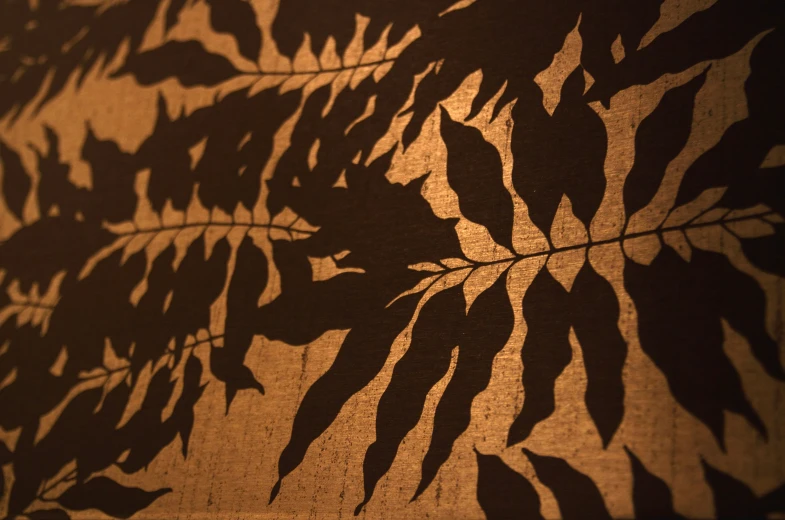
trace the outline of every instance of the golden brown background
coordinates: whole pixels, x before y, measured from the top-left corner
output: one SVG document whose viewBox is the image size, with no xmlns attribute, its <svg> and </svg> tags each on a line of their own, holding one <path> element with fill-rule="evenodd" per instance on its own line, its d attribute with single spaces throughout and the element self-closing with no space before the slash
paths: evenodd
<svg viewBox="0 0 785 520">
<path fill-rule="evenodd" d="M 724 411 L 724 450 L 707 426 L 677 402 L 665 376 L 640 346 L 637 308 L 624 283 L 625 261 L 649 266 L 666 249 L 689 261 L 693 249 L 719 252 L 764 291 L 766 332 L 777 343 L 782 361 L 784 279 L 747 259 L 739 241 L 774 235 L 781 241 L 781 215 L 765 204 L 713 214 L 726 188 L 713 188 L 675 210 L 678 189 L 688 167 L 719 142 L 733 124 L 748 118 L 747 82 L 752 51 L 781 20 L 772 23 L 734 51 L 614 92 L 608 103 L 586 100 L 607 131 L 603 198 L 588 227 L 575 215 L 570 197 L 562 196 L 550 229 L 540 230 L 513 184 L 513 133 L 515 99 L 503 99 L 504 87 L 497 91 L 474 117 L 464 122 L 486 76 L 481 68 L 467 75 L 422 121 L 420 134 L 407 147 L 397 145 L 385 178 L 404 186 L 430 172 L 420 191 L 436 217 L 454 221 L 462 257 L 410 265 L 410 270 L 435 273 L 416 287 L 424 294 L 417 309 L 436 293 L 461 284 L 468 307 L 503 275 L 514 316 L 513 332 L 493 360 L 490 384 L 471 402 L 471 421 L 432 484 L 418 499 L 410 503 L 432 435 L 434 411 L 461 358 L 460 347 L 454 348 L 448 372 L 428 391 L 417 426 L 405 435 L 393 463 L 360 516 L 367 518 L 484 518 L 478 498 L 477 452 L 497 456 L 531 482 L 540 498 L 544 518 L 564 517 L 551 490 L 541 483 L 522 446 L 538 454 L 561 458 L 593 480 L 613 518 L 634 517 L 632 472 L 625 446 L 670 487 L 676 513 L 702 519 L 719 515 L 702 461 L 746 484 L 759 497 L 785 482 L 785 387 L 752 356 L 749 338 L 722 320 L 722 349 L 740 378 L 744 396 L 766 426 L 766 438 L 741 414 Z M 132 183 L 138 198 L 132 219 L 102 224 L 120 238 L 93 252 L 76 270 L 82 280 L 111 253 L 122 250 L 123 261 L 142 251 L 149 265 L 172 244 L 180 261 L 194 241 L 203 235 L 207 254 L 225 238 L 230 250 L 225 284 L 209 309 L 209 326 L 190 331 L 185 342 L 205 367 L 200 381 L 208 384 L 195 406 L 187 457 L 183 457 L 180 436 L 164 448 L 144 469 L 129 475 L 112 465 L 98 472 L 127 487 L 173 489 L 138 512 L 134 518 L 349 518 L 363 498 L 363 457 L 375 437 L 377 406 L 398 362 L 409 347 L 417 314 L 396 338 L 381 371 L 343 405 L 335 421 L 310 446 L 301 464 L 283 480 L 280 494 L 268 504 L 278 473 L 279 456 L 289 441 L 298 408 L 310 386 L 331 367 L 349 328 L 329 330 L 300 348 L 256 333 L 243 361 L 265 391 L 240 390 L 227 412 L 225 385 L 210 373 L 210 348 L 220 348 L 226 331 L 227 299 L 239 247 L 247 235 L 268 260 L 269 278 L 257 305 L 272 303 L 283 292 L 273 241 L 297 241 L 320 229 L 289 208 L 271 215 L 264 181 L 256 204 L 250 209 L 238 204 L 233 212 L 203 204 L 195 190 L 186 208 L 157 210 L 146 192 L 151 170 L 140 168 Z M 35 194 L 42 177 L 41 157 L 49 147 L 47 128 L 59 137 L 59 162 L 68 165 L 68 182 L 90 191 L 99 173 L 82 152 L 88 133 L 133 155 L 155 131 L 162 99 L 169 120 L 188 116 L 245 87 L 249 98 L 262 91 L 298 92 L 297 108 L 277 127 L 260 179 L 269 181 L 293 140 L 309 97 L 328 85 L 330 100 L 366 81 L 381 82 L 386 74 L 395 74 L 395 59 L 424 36 L 416 24 L 392 46 L 383 38 L 367 49 L 362 35 L 373 19 L 356 12 L 353 37 L 341 55 L 329 41 L 319 53 L 307 33 L 293 58 L 279 50 L 272 27 L 281 7 L 276 0 L 249 2 L 261 35 L 261 50 L 256 64 L 240 49 L 235 35 L 215 30 L 208 1 L 187 2 L 173 26 L 166 28 L 169 1 L 160 2 L 137 48 L 130 52 L 128 40 L 103 65 L 90 67 L 80 85 L 75 72 L 52 98 L 42 103 L 56 74 L 53 67 L 32 100 L 7 113 L 0 127 L 0 139 L 18 155 L 31 184 L 18 216 L 0 198 L 0 241 L 11 244 L 15 235 L 42 219 L 59 217 L 62 208 L 43 210 Z M 521 351 L 528 329 L 521 302 L 533 279 L 544 269 L 568 292 L 585 262 L 610 283 L 619 305 L 618 328 L 628 349 L 622 370 L 624 417 L 606 448 L 584 403 L 587 381 L 583 350 L 573 329 L 568 336 L 573 358 L 554 382 L 555 412 L 536 425 L 524 443 L 507 446 L 508 430 L 524 404 Z M 500 155 L 504 185 L 513 203 L 512 251 L 498 244 L 485 226 L 465 216 L 448 177 L 448 150 L 441 131 L 444 109 L 451 120 L 478 130 Z M 623 185 L 636 160 L 636 131 L 670 91 L 706 74 L 695 95 L 686 143 L 668 163 L 653 199 L 626 222 Z M 174 75 L 147 85 L 132 74 L 117 74 L 132 53 L 141 54 L 170 42 L 195 40 L 243 73 L 212 85 L 185 85 Z M 44 338 L 60 297 L 57 280 L 44 292 L 13 282 L 13 274 L 0 263 L 5 297 L 0 319 L 17 327 L 33 324 Z M 172 382 L 180 379 L 186 362 L 167 358 L 144 367 L 131 379 L 83 376 L 58 405 L 42 414 L 35 438 L 42 439 L 56 422 L 67 402 L 81 391 L 127 384 L 133 389 L 121 424 L 141 408 L 149 375 L 170 362 Z M 581 63 L 583 40 L 579 28 L 586 13 L 561 34 L 562 47 L 534 78 L 549 118 L 558 110 L 563 84 Z M 638 51 L 724 0 L 665 0 L 639 45 Z M 361 164 L 368 165 L 400 142 L 411 116 L 394 117 Z M 334 255 L 309 256 L 314 282 L 328 280 L 347 272 L 364 273 L 363 267 L 338 267 Z M 130 363 L 106 338 L 103 366 L 118 373 Z M 4 465 L 5 489 L 0 510 L 6 510 L 19 462 Z M 444 65 L 436 59 L 415 76 L 405 107 L 414 102 L 419 81 Z M 767 153 L 761 168 L 785 166 L 785 142 Z M 308 167 L 313 171 L 326 154 L 318 138 L 308 150 Z M 23 428 L 2 429 L 0 437 L 12 453 Z M 135 306 L 149 289 L 144 278 L 127 297 Z M 620 36 L 610 47 L 615 64 L 627 60 Z M 193 169 L 205 153 L 204 140 L 188 149 Z M 105 518 L 106 514 L 92 509 L 70 512 L 71 518 Z M 371 116 L 384 95 L 378 94 L 352 125 Z M 460 1 L 443 18 L 474 7 L 475 2 Z M 317 318 L 306 314 L 292 317 L 290 328 Z M 27 259 L 56 254 L 42 244 Z M 13 49 L 15 35 L 0 39 L 0 49 Z M 14 371 L 8 370 L 0 388 L 14 385 Z M 185 224 L 190 231 L 168 233 L 165 228 Z M 47 509 L 53 504 L 37 501 L 26 510 Z M 66 361 L 58 355 L 50 370 L 54 374 Z M 180 384 L 162 415 L 171 414 Z M 123 2 L 102 2 L 96 14 Z M 50 498 L 69 485 L 69 480 L 49 491 Z M 61 469 L 64 476 L 76 467 L 73 460 Z M 587 92 L 595 78 L 584 70 Z M 329 7 L 311 7 L 329 19 Z M 703 378 L 702 366 L 693 366 L 694 378 Z M 7 75 L 1 81 L 11 85 L 18 79 Z M 8 178 L 5 157 L 0 180 Z M 343 176 L 334 185 L 347 186 Z"/>
</svg>

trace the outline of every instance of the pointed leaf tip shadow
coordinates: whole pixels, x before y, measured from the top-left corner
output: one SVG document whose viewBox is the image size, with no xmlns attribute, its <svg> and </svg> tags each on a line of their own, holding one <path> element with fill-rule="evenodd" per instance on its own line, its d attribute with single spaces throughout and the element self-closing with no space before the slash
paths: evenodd
<svg viewBox="0 0 785 520">
<path fill-rule="evenodd" d="M 468 115 L 465 117 L 464 122 L 468 122 L 478 115 L 486 105 L 498 92 L 504 84 L 505 80 L 504 76 L 498 76 L 492 77 L 488 76 L 483 78 L 478 91 L 474 98 Z M 498 115 L 499 104 L 503 100 L 500 98 L 493 110 L 491 121 Z M 503 97 L 507 92 L 506 90 Z"/>
<path fill-rule="evenodd" d="M 768 32 L 757 42 L 749 58 L 750 73 L 744 84 L 746 99 L 746 118 L 732 124 L 725 132 L 718 143 L 692 163 L 684 174 L 680 184 L 675 203 L 677 207 L 694 200 L 707 189 L 719 187 L 728 187 L 717 206 L 732 209 L 739 209 L 751 207 L 761 203 L 765 204 L 785 216 L 785 199 L 782 187 L 785 167 L 760 169 L 761 165 L 773 145 L 785 143 L 784 127 L 779 122 L 785 119 L 785 105 L 781 104 L 782 94 L 785 89 L 785 75 L 782 68 L 782 50 L 785 46 L 785 31 L 780 28 Z M 765 21 L 765 13 L 759 21 L 768 28 L 769 21 Z M 772 250 L 770 258 L 785 258 L 781 255 L 776 256 Z M 725 7 L 730 7 L 733 2 L 727 2 Z M 734 23 L 734 28 L 740 28 L 740 24 Z M 763 27 L 754 34 L 761 34 Z"/>
<path fill-rule="evenodd" d="M 486 388 L 491 378 L 493 360 L 509 340 L 514 324 L 514 315 L 506 287 L 507 278 L 505 270 L 492 286 L 477 297 L 464 321 L 458 343 L 458 358 L 454 372 L 436 408 L 430 444 L 422 463 L 422 473 L 419 485 L 410 501 L 415 500 L 425 491 L 435 478 L 439 470 L 452 454 L 453 445 L 470 424 L 472 404 L 476 396 Z"/>
<path fill-rule="evenodd" d="M 654 474 L 650 473 L 633 452 L 626 445 L 624 449 L 630 461 L 633 477 L 633 502 L 635 518 L 649 519 L 666 518 L 684 518 L 675 512 L 671 490 L 665 482 Z"/>
<path fill-rule="evenodd" d="M 194 418 L 193 408 L 202 395 L 206 386 L 210 383 L 200 384 L 203 370 L 201 362 L 197 356 L 191 354 L 186 363 L 184 375 L 184 383 L 182 395 L 175 408 L 175 413 L 179 418 L 178 432 L 182 442 L 182 453 L 184 458 L 187 457 L 189 443 L 191 432 L 193 428 Z"/>
<path fill-rule="evenodd" d="M 262 396 L 265 395 L 265 390 L 262 384 L 255 379 L 251 370 L 247 367 L 243 366 L 235 367 L 232 377 L 232 381 L 225 384 L 225 399 L 226 403 L 225 412 L 225 416 L 228 416 L 231 404 L 236 396 L 239 389 L 252 389 L 258 391 Z M 243 386 L 235 386 L 238 384 Z"/>
<path fill-rule="evenodd" d="M 541 483 L 551 490 L 558 504 L 562 518 L 566 520 L 590 518 L 595 519 L 611 519 L 600 491 L 590 477 L 576 470 L 565 461 L 556 457 L 539 455 L 525 448 L 521 449 L 531 462 Z"/>
<path fill-rule="evenodd" d="M 529 480 L 506 465 L 500 457 L 493 455 L 486 455 L 479 452 L 475 446 L 474 451 L 476 456 L 478 467 L 477 499 L 488 520 L 503 520 L 511 518 L 530 519 L 539 520 L 543 518 L 540 508 L 540 500 L 536 490 Z"/>
<path fill-rule="evenodd" d="M 469 220 L 486 227 L 494 241 L 512 251 L 514 208 L 511 196 L 503 181 L 503 166 L 498 150 L 484 138 L 480 130 L 453 120 L 446 109 L 440 105 L 441 119 L 440 132 L 447 149 L 447 179 L 450 186 L 457 194 L 460 211 Z"/>
<path fill-rule="evenodd" d="M 271 493 L 271 501 L 275 499 L 280 490 L 282 480 L 299 466 L 312 442 L 325 432 L 335 419 L 343 406 L 350 398 L 372 381 L 385 364 L 394 340 L 408 324 L 422 295 L 412 294 L 399 299 L 387 307 L 370 309 L 348 333 L 331 367 L 307 391 L 296 413 L 289 442 L 280 455 L 278 468 L 279 478 Z"/>
<path fill-rule="evenodd" d="M 715 512 L 718 518 L 735 518 L 762 519 L 766 516 L 760 509 L 757 496 L 745 483 L 711 466 L 702 458 L 701 463 L 706 481 L 712 490 Z"/>
<path fill-rule="evenodd" d="M 268 505 L 272 504 L 272 503 L 278 495 L 280 491 L 282 480 L 279 478 L 274 485 L 271 491 L 270 496 L 268 503 Z"/>
<path fill-rule="evenodd" d="M 703 72 L 683 85 L 674 88 L 666 92 L 651 114 L 642 121 L 635 134 L 635 158 L 633 166 L 625 180 L 623 192 L 624 209 L 628 220 L 635 213 L 649 204 L 659 189 L 668 165 L 684 148 L 691 133 L 695 98 L 705 82 L 709 68 L 707 67 Z"/>
<path fill-rule="evenodd" d="M 367 449 L 363 465 L 364 483 L 364 497 L 356 512 L 369 502 L 379 481 L 391 467 L 403 439 L 419 423 L 428 393 L 447 373 L 451 363 L 452 351 L 458 340 L 458 333 L 465 319 L 465 302 L 462 286 L 458 285 L 433 295 L 423 306 L 412 330 L 410 344 L 405 353 L 395 365 L 391 379 L 378 404 L 376 420 L 376 439 Z"/>
<path fill-rule="evenodd" d="M 687 262 L 671 249 L 662 250 L 650 265 L 644 266 L 627 259 L 624 268 L 624 284 L 637 309 L 640 346 L 666 377 L 671 392 L 678 403 L 709 428 L 724 452 L 725 410 L 742 415 L 765 438 L 767 434 L 766 426 L 744 392 L 740 376 L 724 350 L 722 319 L 749 339 L 756 358 L 767 357 L 777 343 L 758 339 L 767 337 L 764 316 L 765 294 L 755 280 L 734 268 L 725 255 L 694 248 L 691 261 Z M 694 378 L 694 366 L 700 366 L 702 377 Z"/>
<path fill-rule="evenodd" d="M 185 5 L 186 0 L 171 0 L 171 3 L 170 3 L 166 13 L 165 23 L 165 27 L 167 32 L 179 21 L 179 17 L 181 12 Z"/>
<path fill-rule="evenodd" d="M 601 204 L 608 185 L 604 168 L 608 146 L 608 133 L 601 117 L 585 101 L 582 96 L 585 81 L 581 67 L 577 67 L 566 79 L 562 87 L 560 100 L 550 117 L 544 108 L 540 97 L 519 100 L 512 109 L 513 124 L 510 145 L 514 156 L 512 178 L 514 188 L 527 205 L 530 219 L 550 240 L 555 218 L 565 195 L 571 203 L 574 216 L 588 229 Z"/>
<path fill-rule="evenodd" d="M 258 299 L 265 289 L 268 281 L 268 265 L 266 256 L 255 244 L 251 236 L 245 236 L 237 251 L 234 273 L 230 282 L 227 294 L 226 318 L 224 344 L 222 348 L 211 348 L 211 369 L 217 378 L 226 384 L 226 415 L 238 390 L 245 389 L 254 389 L 264 396 L 264 387 L 255 377 L 253 372 L 243 363 L 255 335 L 259 312 Z"/>
<path fill-rule="evenodd" d="M 604 449 L 608 447 L 622 421 L 624 414 L 624 394 L 623 370 L 627 352 L 627 344 L 619 329 L 620 306 L 614 290 L 609 282 L 595 271 L 587 260 L 578 273 L 569 296 L 571 321 L 582 352 L 587 379 L 585 400 L 588 411 L 600 434 Z"/>
<path fill-rule="evenodd" d="M 555 410 L 554 383 L 572 359 L 572 348 L 569 342 L 569 332 L 571 324 L 567 310 L 570 304 L 569 294 L 559 282 L 554 279 L 547 268 L 542 268 L 524 294 L 522 308 L 528 328 L 521 351 L 521 356 L 524 368 L 522 376 L 525 397 L 522 410 L 512 424 L 508 433 L 507 445 L 511 446 L 526 439 L 536 425 L 550 416 Z"/>
</svg>

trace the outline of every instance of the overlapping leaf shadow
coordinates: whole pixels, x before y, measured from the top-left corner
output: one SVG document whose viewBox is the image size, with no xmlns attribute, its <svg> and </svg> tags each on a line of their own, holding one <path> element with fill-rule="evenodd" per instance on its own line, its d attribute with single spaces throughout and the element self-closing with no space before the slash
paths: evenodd
<svg viewBox="0 0 785 520">
<path fill-rule="evenodd" d="M 478 453 L 477 458 L 479 472 L 477 494 L 478 501 L 489 519 L 500 519 L 524 517 L 542 518 L 539 495 L 531 482 L 531 477 L 523 476 L 512 469 L 498 456 Z M 594 518 L 611 518 L 603 496 L 592 479 L 574 468 L 565 460 L 555 457 L 539 455 L 523 447 L 524 453 L 532 465 L 536 479 L 553 493 L 559 508 L 560 517 L 565 519 Z M 704 476 L 712 492 L 717 518 L 766 518 L 768 514 L 785 510 L 782 485 L 758 497 L 743 483 L 703 461 Z M 633 495 L 632 500 L 635 518 L 684 518 L 674 510 L 671 490 L 662 478 L 650 472 L 638 457 L 629 448 L 625 447 L 630 464 L 633 482 Z"/>
<path fill-rule="evenodd" d="M 609 51 L 600 51 L 602 39 L 619 33 L 596 27 L 602 8 L 575 4 L 571 13 L 564 5 L 532 11 L 541 16 L 560 10 L 546 25 L 532 15 L 527 39 L 536 35 L 537 46 L 513 45 L 504 38 L 519 38 L 522 32 L 504 28 L 503 23 L 517 23 L 508 4 L 479 2 L 441 18 L 403 54 L 389 77 L 392 83 L 396 70 L 423 71 L 428 61 L 444 60 L 423 79 L 416 90 L 411 119 L 403 133 L 404 147 L 415 141 L 426 118 L 475 70 L 483 70 L 483 81 L 467 119 L 471 119 L 507 82 L 494 111 L 513 98 L 513 186 L 527 204 L 532 221 L 548 236 L 562 197 L 569 197 L 575 216 L 588 228 L 598 209 L 605 190 L 605 128 L 597 113 L 587 106 L 583 71 L 579 67 L 566 79 L 559 104 L 552 116 L 544 111 L 532 77 L 546 65 L 561 42 L 550 28 L 563 19 L 564 34 L 581 12 L 580 32 L 584 39 L 583 65 L 601 87 L 623 68 L 612 64 Z M 765 435 L 765 426 L 748 402 L 722 346 L 721 320 L 726 319 L 750 341 L 759 361 L 774 378 L 782 378 L 776 343 L 764 324 L 766 297 L 756 281 L 732 267 L 726 255 L 694 249 L 690 261 L 667 249 L 646 266 L 628 258 L 624 273 L 625 286 L 637 307 L 642 347 L 665 373 L 676 400 L 708 426 L 723 445 L 722 410 L 739 412 Z M 583 352 L 588 378 L 587 407 L 605 446 L 609 445 L 624 415 L 623 365 L 628 347 L 618 328 L 619 306 L 614 287 L 586 261 L 568 291 L 543 268 L 524 295 L 523 312 L 529 326 L 523 347 L 525 406 L 511 427 L 508 443 L 524 441 L 535 426 L 554 412 L 553 384 L 571 359 L 570 330 L 574 330 Z M 463 217 L 486 227 L 496 242 L 511 249 L 511 204 L 502 182 L 498 153 L 482 139 L 470 146 L 474 130 L 455 122 L 442 108 L 441 129 L 448 152 L 447 180 L 458 196 Z M 398 387 L 396 374 L 416 371 L 408 363 L 417 356 L 416 330 L 425 330 L 429 308 L 447 304 L 448 295 L 427 302 L 414 322 L 412 344 L 395 368 L 393 378 L 379 403 L 376 440 L 365 457 L 365 498 L 355 512 L 360 511 L 382 475 L 388 470 L 401 440 L 418 421 L 425 393 L 446 373 L 444 352 L 460 340 L 449 341 L 450 325 L 431 335 L 435 346 L 418 372 L 426 388 Z M 706 71 L 685 84 L 670 90 L 636 134 L 636 161 L 623 192 L 627 219 L 651 202 L 663 179 L 667 165 L 682 151 L 690 134 L 694 101 L 706 78 Z M 689 64 L 668 63 L 660 54 L 641 64 L 640 80 L 628 78 L 625 86 L 647 81 L 644 67 L 670 72 L 735 52 L 756 34 L 780 22 L 777 15 L 771 20 L 749 19 L 758 30 L 751 35 L 749 27 L 734 32 L 720 52 L 709 42 L 692 52 Z M 631 62 L 639 62 L 636 46 L 656 19 L 640 10 L 631 15 L 636 22 L 624 32 L 622 40 Z M 443 449 L 435 431 L 423 467 L 424 477 L 414 496 L 423 492 L 440 465 L 433 454 Z M 720 5 L 689 23 L 722 24 L 727 5 Z M 692 221 L 628 236 L 652 235 L 660 243 L 663 233 L 706 225 Z M 780 240 L 779 234 L 766 239 L 739 237 L 744 251 Z M 699 358 L 711 372 L 705 380 L 688 377 Z M 748 258 L 756 265 L 771 272 L 771 258 L 761 252 Z M 690 293 L 701 301 L 682 299 L 675 305 L 662 305 L 692 284 Z M 281 477 L 291 473 L 291 442 L 281 459 Z M 299 432 L 308 417 L 302 408 L 295 423 L 293 439 L 301 439 Z M 668 39 L 683 38 L 682 44 L 693 41 L 686 30 L 678 29 Z M 680 264 L 690 267 L 691 275 L 669 277 L 666 272 L 678 273 Z M 772 199 L 768 196 L 729 207 L 749 207 Z M 620 238 L 582 245 L 586 248 L 624 240 Z M 694 360 L 667 352 L 694 352 Z M 445 323 L 450 323 L 449 312 L 438 307 Z M 325 429 L 321 424 L 308 438 L 312 440 Z M 748 92 L 748 98 L 761 96 L 760 88 Z M 607 105 L 613 91 L 599 96 Z M 762 69 L 753 62 L 753 79 Z M 381 82 L 379 98 L 387 94 Z M 589 91 L 589 100 L 602 88 Z M 273 498 L 278 494 L 280 482 L 274 487 Z M 692 201 L 680 198 L 678 206 Z"/>
<path fill-rule="evenodd" d="M 427 393 L 452 372 L 434 412 L 434 425 L 412 501 L 427 491 L 470 423 L 472 402 L 491 381 L 493 360 L 511 338 L 515 317 L 508 293 L 506 268 L 468 307 L 463 285 L 438 283 L 462 268 L 467 274 L 487 265 L 465 258 L 452 219 L 439 219 L 421 193 L 427 173 L 403 186 L 386 179 L 397 149 L 367 160 L 396 117 L 411 116 L 398 146 L 406 149 L 422 134 L 424 122 L 437 110 L 447 157 L 447 179 L 465 219 L 485 227 L 495 242 L 512 252 L 507 262 L 583 249 L 584 262 L 568 289 L 547 267 L 540 269 L 522 297 L 527 333 L 520 342 L 525 403 L 508 431 L 508 445 L 524 442 L 555 410 L 554 382 L 572 360 L 571 330 L 580 345 L 587 374 L 586 407 L 607 449 L 624 417 L 623 367 L 628 347 L 620 331 L 617 289 L 588 261 L 590 248 L 647 236 L 662 242 L 665 234 L 763 219 L 783 212 L 782 168 L 761 168 L 761 160 L 782 139 L 781 50 L 784 11 L 780 3 L 764 0 L 749 8 L 721 0 L 640 49 L 641 38 L 656 23 L 660 2 L 578 1 L 531 3 L 479 1 L 439 16 L 452 2 L 377 4 L 350 1 L 333 6 L 329 19 L 292 1 L 283 3 L 271 31 L 281 51 L 292 58 L 307 34 L 317 54 L 331 42 L 343 51 L 355 32 L 357 13 L 371 17 L 364 34 L 366 49 L 383 34 L 392 45 L 416 24 L 423 35 L 405 50 L 379 82 L 369 78 L 333 97 L 330 84 L 312 91 L 238 90 L 191 114 L 172 119 L 162 96 L 154 131 L 138 150 L 128 153 L 89 130 L 81 154 L 94 173 L 91 190 L 73 186 L 59 157 L 57 132 L 47 129 L 48 150 L 36 150 L 40 180 L 34 190 L 17 151 L 0 142 L 4 200 L 21 228 L 0 246 L 0 303 L 20 317 L 0 326 L 0 379 L 14 378 L 0 390 L 1 427 L 21 430 L 14 449 L 0 449 L 0 465 L 12 464 L 15 479 L 8 500 L 9 515 L 67 517 L 67 510 L 97 509 L 113 517 L 127 518 L 170 490 L 129 489 L 98 473 L 113 465 L 130 474 L 144 468 L 179 435 L 185 456 L 197 402 L 204 390 L 202 361 L 209 360 L 209 375 L 224 384 L 227 410 L 240 389 L 265 390 L 243 361 L 255 336 L 302 346 L 331 330 L 349 330 L 331 367 L 308 389 L 296 413 L 289 441 L 280 456 L 271 502 L 350 399 L 379 375 L 397 338 L 411 326 L 411 336 L 377 405 L 376 436 L 363 458 L 364 496 L 354 513 L 362 511 L 394 461 L 404 437 L 420 422 Z M 605 193 L 606 128 L 588 102 L 598 99 L 607 106 L 618 91 L 731 54 L 767 30 L 753 53 L 746 91 L 750 113 L 686 171 L 674 208 L 686 206 L 710 188 L 727 187 L 717 207 L 735 210 L 766 204 L 768 211 L 705 222 L 694 220 L 608 240 L 559 247 L 550 231 L 565 196 L 582 226 L 590 227 Z M 663 373 L 677 402 L 708 427 L 723 447 L 723 412 L 738 412 L 765 436 L 766 426 L 750 403 L 723 348 L 723 320 L 748 340 L 755 356 L 771 377 L 784 379 L 777 343 L 765 327 L 765 291 L 723 255 L 692 244 L 688 257 L 666 246 L 647 264 L 626 257 L 622 283 L 636 307 L 641 347 Z M 2 114 L 14 114 L 31 102 L 48 71 L 55 71 L 42 103 L 57 95 L 77 70 L 81 79 L 101 60 L 112 61 L 125 37 L 130 37 L 129 55 L 112 77 L 130 75 L 144 87 L 175 77 L 183 87 L 214 86 L 247 73 L 195 41 L 171 41 L 151 50 L 136 52 L 160 4 L 135 0 L 102 9 L 50 4 L 36 11 L 15 2 L 18 25 L 2 25 L 12 44 L 2 57 Z M 636 160 L 623 189 L 626 222 L 652 202 L 669 164 L 688 143 L 696 94 L 707 80 L 705 72 L 669 91 L 636 132 Z M 531 220 L 549 240 L 550 250 L 528 255 L 515 253 L 514 203 L 503 182 L 500 152 L 470 122 L 501 90 L 492 117 L 512 100 L 512 189 L 526 203 Z M 489 517 L 541 516 L 536 489 L 495 456 L 478 454 L 478 501 Z M 595 483 L 564 461 L 525 450 L 539 481 L 553 491 L 564 517 L 610 516 Z M 705 464 L 718 514 L 762 514 L 783 509 L 781 489 L 758 498 L 743 483 Z M 251 3 L 209 1 L 212 30 L 235 36 L 241 56 L 258 63 L 262 40 Z M 549 115 L 533 78 L 547 67 L 576 23 L 583 42 L 580 65 L 565 80 L 557 108 Z M 628 451 L 634 478 L 633 499 L 637 516 L 675 516 L 668 487 Z M 747 260 L 765 272 L 784 274 L 782 224 L 774 223 L 768 236 L 735 236 Z M 440 105 L 478 69 L 484 78 L 463 123 Z M 265 183 L 261 176 L 272 157 L 276 132 L 300 109 L 290 142 Z M 210 309 L 227 288 L 224 334 L 211 337 Z M 312 259 L 331 259 L 339 274 L 318 280 Z M 165 28 L 173 27 L 188 2 L 174 0 L 165 11 Z M 273 276 L 280 276 L 280 294 L 262 306 L 259 302 Z M 137 215 L 146 204 L 161 226 L 140 228 Z M 609 47 L 619 35 L 626 56 L 617 64 Z M 33 197 L 43 218 L 29 223 L 25 208 Z M 421 262 L 443 266 L 436 275 L 408 268 Z M 56 284 L 57 299 L 51 305 L 36 297 Z M 409 107 L 405 106 L 418 74 L 425 72 Z M 184 213 L 183 221 L 165 223 L 166 212 Z M 203 221 L 187 219 L 195 206 L 207 215 Z M 357 122 L 373 97 L 375 111 Z M 464 267 L 446 267 L 445 259 L 460 259 Z M 148 176 L 142 192 L 134 188 L 145 171 Z M 210 349 L 206 357 L 193 353 L 203 344 Z M 173 238 L 193 232 L 184 245 Z M 63 509 L 39 509 L 54 501 Z M 278 223 L 291 211 L 297 220 Z"/>
<path fill-rule="evenodd" d="M 18 117 L 25 106 L 35 102 L 34 109 L 38 109 L 61 93 L 71 78 L 76 77 L 76 85 L 80 86 L 88 74 L 95 68 L 102 70 L 120 53 L 123 42 L 127 43 L 129 53 L 134 53 L 140 46 L 145 32 L 154 18 L 160 2 L 121 2 L 107 6 L 72 3 L 65 0 L 56 0 L 35 5 L 29 2 L 10 2 L 6 7 L 0 27 L 0 33 L 10 42 L 0 55 L 0 115 Z"/>
<path fill-rule="evenodd" d="M 151 136 L 135 155 L 122 152 L 115 143 L 98 139 L 89 128 L 81 154 L 93 170 L 91 189 L 78 188 L 68 179 L 70 167 L 59 159 L 59 138 L 53 130 L 47 129 L 48 150 L 36 150 L 40 178 L 34 194 L 18 153 L 3 143 L 4 194 L 17 221 L 27 222 L 22 208 L 31 195 L 44 217 L 25 225 L 0 247 L 4 273 L 3 294 L 12 286 L 28 296 L 22 301 L 4 301 L 16 320 L 6 315 L 2 331 L 2 419 L 4 430 L 22 429 L 15 450 L 2 463 L 14 465 L 15 480 L 8 497 L 8 515 L 39 514 L 35 507 L 55 500 L 68 510 L 97 509 L 113 516 L 126 518 L 162 495 L 164 490 L 147 493 L 92 475 L 114 465 L 129 474 L 144 468 L 179 435 L 185 456 L 194 420 L 193 409 L 203 391 L 202 361 L 189 351 L 220 338 L 194 339 L 198 332 L 210 329 L 210 309 L 225 285 L 230 248 L 226 238 L 210 243 L 204 234 L 212 222 L 187 222 L 172 226 L 118 232 L 111 224 L 129 224 L 142 202 L 134 188 L 139 170 L 150 170 L 150 180 L 143 198 L 156 213 L 185 209 L 199 185 L 213 189 L 201 191 L 208 208 L 234 207 L 240 201 L 252 207 L 260 191 L 260 171 L 269 156 L 273 134 L 297 104 L 262 102 L 279 110 L 266 119 L 252 113 L 229 134 L 222 130 L 237 108 L 237 100 L 248 101 L 243 91 L 186 118 L 170 121 L 164 101 L 159 104 L 159 121 Z M 221 348 L 211 347 L 210 364 L 212 375 L 226 384 L 227 407 L 238 388 L 263 389 L 243 363 L 253 333 L 247 332 L 267 280 L 260 268 L 268 265 L 263 254 L 246 240 L 236 253 L 235 279 L 249 276 L 255 283 L 235 283 L 228 288 L 228 307 L 232 312 Z M 179 253 L 173 242 L 148 254 L 126 248 L 130 239 L 150 243 L 172 231 L 179 234 L 189 227 L 198 231 Z M 228 170 L 221 158 L 235 157 L 237 182 L 228 184 L 220 179 Z M 207 145 L 201 160 L 192 171 L 189 149 L 203 139 Z M 44 313 L 43 323 L 21 324 L 26 312 Z M 43 305 L 38 297 L 54 286 L 55 301 Z M 141 282 L 147 287 L 140 299 L 131 296 Z M 246 135 L 251 136 L 244 151 L 238 145 Z M 68 514 L 47 509 L 40 515 Z M 113 360 L 119 366 L 107 366 L 107 355 Z M 63 492 L 62 485 L 75 484 Z"/>
</svg>

